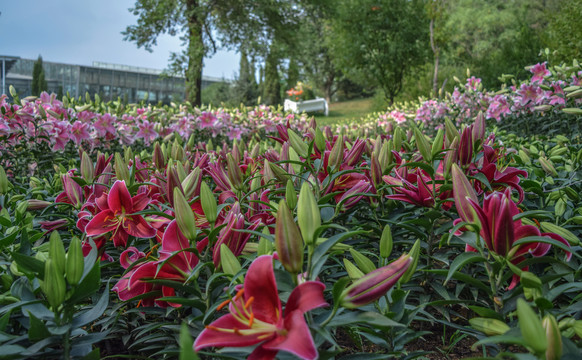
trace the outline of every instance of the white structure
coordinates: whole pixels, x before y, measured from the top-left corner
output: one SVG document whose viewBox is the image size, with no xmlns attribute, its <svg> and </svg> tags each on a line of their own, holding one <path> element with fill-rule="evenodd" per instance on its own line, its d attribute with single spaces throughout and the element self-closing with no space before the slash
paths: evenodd
<svg viewBox="0 0 582 360">
<path fill-rule="evenodd" d="M 295 113 L 309 112 L 316 111 L 323 111 L 326 117 L 328 114 L 328 105 L 325 99 L 321 98 L 315 98 L 317 99 L 307 100 L 296 102 L 286 99 L 284 102 L 284 111 L 291 111 Z"/>
</svg>

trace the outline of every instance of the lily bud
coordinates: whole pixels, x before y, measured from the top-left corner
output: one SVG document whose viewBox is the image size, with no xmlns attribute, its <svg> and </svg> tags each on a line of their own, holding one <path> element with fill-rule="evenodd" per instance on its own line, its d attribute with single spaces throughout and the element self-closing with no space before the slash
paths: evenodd
<svg viewBox="0 0 582 360">
<path fill-rule="evenodd" d="M 60 270 L 56 260 L 50 258 L 45 261 L 45 270 L 44 279 L 41 285 L 41 288 L 45 294 L 50 305 L 54 309 L 56 309 L 64 302 L 66 293 L 66 285 L 64 275 Z"/>
<path fill-rule="evenodd" d="M 294 274 L 301 272 L 303 263 L 303 244 L 300 232 L 294 221 L 290 211 L 285 201 L 281 199 L 277 212 L 275 236 L 275 245 L 279 259 L 287 271 L 288 271 Z"/>
<path fill-rule="evenodd" d="M 459 132 L 455 126 L 449 118 L 447 118 L 449 117 L 445 118 L 445 126 L 446 136 L 449 142 L 452 142 L 455 138 L 459 137 Z"/>
<path fill-rule="evenodd" d="M 297 194 L 292 181 L 288 179 L 286 186 L 285 197 L 287 204 L 288 205 L 290 209 L 295 209 L 295 208 L 297 204 Z"/>
<path fill-rule="evenodd" d="M 390 148 L 391 148 L 392 142 L 391 140 L 388 141 L 383 143 L 378 159 L 382 173 L 382 174 L 387 170 L 390 165 L 392 161 L 392 157 L 393 155 Z"/>
<path fill-rule="evenodd" d="M 362 140 L 359 139 L 355 141 L 355 142 L 351 148 L 348 152 L 345 158 L 345 163 L 349 166 L 354 166 L 359 162 L 362 155 L 366 147 L 366 142 Z"/>
<path fill-rule="evenodd" d="M 394 131 L 393 138 L 392 138 L 394 146 L 394 150 L 395 150 L 398 152 L 400 152 L 402 146 L 402 142 L 403 136 L 402 129 L 398 126 L 397 126 Z"/>
<path fill-rule="evenodd" d="M 173 191 L 174 208 L 176 217 L 176 221 L 180 230 L 185 237 L 190 241 L 195 241 L 196 237 L 196 231 L 195 218 L 192 210 L 186 199 L 179 188 L 174 188 Z"/>
<path fill-rule="evenodd" d="M 469 320 L 469 322 L 473 328 L 484 333 L 489 336 L 502 335 L 510 330 L 509 326 L 500 320 L 495 319 L 476 317 L 478 318 L 473 318 Z"/>
<path fill-rule="evenodd" d="M 371 260 L 353 248 L 350 248 L 349 251 L 352 257 L 359 268 L 362 272 L 366 274 L 376 270 L 376 268 Z"/>
<path fill-rule="evenodd" d="M 173 167 L 171 162 L 167 165 L 166 174 L 167 178 L 166 187 L 166 195 L 171 206 L 174 207 L 174 197 L 173 199 L 174 192 L 174 188 L 178 188 L 183 195 L 183 189 L 181 188 L 181 184 L 178 177 L 176 169 Z"/>
<path fill-rule="evenodd" d="M 393 240 L 390 226 L 388 223 L 384 228 L 381 237 L 379 246 L 380 248 L 380 256 L 385 259 L 389 257 L 391 254 L 393 247 Z"/>
<path fill-rule="evenodd" d="M 260 145 L 258 142 L 252 149 L 250 155 L 251 158 L 255 159 L 259 156 L 260 152 Z"/>
<path fill-rule="evenodd" d="M 230 152 L 232 155 L 236 163 L 239 163 L 241 158 L 241 154 L 237 140 L 234 140 L 231 152 Z"/>
<path fill-rule="evenodd" d="M 63 188 L 66 195 L 69 200 L 74 207 L 78 209 L 81 207 L 83 198 L 83 190 L 79 184 L 68 175 L 63 175 L 62 178 Z"/>
<path fill-rule="evenodd" d="M 224 242 L 220 247 L 221 261 L 220 259 L 221 266 L 224 272 L 233 276 L 238 273 L 241 269 L 241 265 L 236 257 Z"/>
<path fill-rule="evenodd" d="M 458 162 L 458 144 L 459 140 L 458 138 L 454 138 L 447 151 L 444 158 L 444 177 L 447 178 L 453 164 Z"/>
<path fill-rule="evenodd" d="M 563 350 L 562 337 L 558 324 L 555 317 L 550 314 L 548 314 L 543 318 L 542 325 L 545 329 L 548 346 L 546 350 L 546 360 L 557 360 L 561 359 Z"/>
<path fill-rule="evenodd" d="M 124 147 L 124 159 L 126 163 L 128 163 L 133 160 L 135 159 L 133 152 L 131 147 Z"/>
<path fill-rule="evenodd" d="M 30 199 L 28 200 L 27 201 L 27 210 L 40 210 L 44 209 L 53 203 L 50 202 L 41 200 L 34 199 Z"/>
<path fill-rule="evenodd" d="M 126 164 L 119 153 L 115 153 L 115 162 L 114 166 L 116 178 L 119 180 L 125 181 L 125 182 L 129 183 L 129 172 L 127 164 Z"/>
<path fill-rule="evenodd" d="M 542 168 L 547 174 L 552 176 L 554 177 L 558 176 L 558 174 L 551 161 L 546 158 L 542 156 L 540 156 L 539 161 Z"/>
<path fill-rule="evenodd" d="M 215 198 L 211 190 L 206 182 L 202 182 L 200 189 L 200 197 L 202 209 L 209 223 L 213 225 L 216 221 L 217 217 L 217 203 Z"/>
<path fill-rule="evenodd" d="M 155 165 L 158 170 L 162 170 L 165 166 L 165 157 L 163 152 L 158 142 L 157 141 L 154 145 L 153 156 L 153 161 Z"/>
<path fill-rule="evenodd" d="M 303 157 L 305 159 L 309 155 L 308 152 L 308 146 L 299 135 L 295 133 L 292 129 L 288 129 L 287 131 L 289 136 L 289 142 L 291 146 L 299 156 Z"/>
<path fill-rule="evenodd" d="M 457 211 L 463 221 L 471 223 L 479 223 L 478 217 L 474 209 L 469 202 L 469 199 L 478 205 L 478 199 L 475 191 L 463 172 L 457 164 L 453 164 L 451 169 L 452 173 L 453 189 L 453 195 Z"/>
<path fill-rule="evenodd" d="M 312 244 L 316 241 L 315 236 L 315 230 L 321 226 L 321 217 L 319 208 L 314 196 L 307 182 L 302 183 L 297 206 L 297 215 L 299 227 L 304 240 L 308 244 Z"/>
<path fill-rule="evenodd" d="M 266 185 L 267 184 L 272 181 L 275 180 L 275 175 L 271 168 L 271 163 L 266 159 L 264 159 L 263 170 L 263 181 Z"/>
<path fill-rule="evenodd" d="M 276 180 L 282 183 L 286 183 L 290 178 L 289 174 L 277 164 L 271 163 L 269 161 L 269 167 Z"/>
<path fill-rule="evenodd" d="M 7 176 L 5 171 L 3 167 L 1 165 L 0 168 L 0 194 L 5 194 L 8 192 L 9 184 Z"/>
<path fill-rule="evenodd" d="M 375 188 L 377 189 L 380 184 L 381 186 L 382 182 L 382 175 L 383 175 L 381 167 L 379 162 L 375 154 L 373 152 L 370 159 L 370 170 L 371 178 Z"/>
<path fill-rule="evenodd" d="M 521 333 L 528 346 L 537 354 L 540 354 L 546 352 L 548 345 L 546 335 L 546 333 L 538 316 L 527 303 L 523 298 L 517 298 L 517 314 Z"/>
<path fill-rule="evenodd" d="M 326 141 L 325 136 L 322 131 L 318 128 L 315 132 L 315 144 L 318 150 L 322 153 L 326 150 Z"/>
<path fill-rule="evenodd" d="M 409 281 L 416 270 L 418 264 L 418 260 L 420 257 L 420 240 L 416 240 L 411 249 L 409 254 L 408 254 L 412 260 L 411 264 L 410 265 L 406 271 L 402 276 L 400 280 L 400 283 L 405 283 Z"/>
<path fill-rule="evenodd" d="M 472 132 L 471 127 L 467 127 L 463 130 L 459 144 L 459 150 L 458 154 L 459 158 L 459 163 L 464 166 L 470 164 L 472 160 L 473 156 L 473 145 Z"/>
<path fill-rule="evenodd" d="M 356 265 L 355 265 L 345 258 L 343 259 L 344 267 L 345 267 L 347 272 L 350 279 L 355 280 L 359 279 L 365 275 L 361 270 L 356 267 Z"/>
<path fill-rule="evenodd" d="M 243 183 L 243 177 L 238 162 L 237 163 L 230 152 L 227 156 L 227 175 L 232 187 L 237 190 L 241 190 Z"/>
<path fill-rule="evenodd" d="M 266 255 L 268 255 L 272 253 L 273 249 L 273 243 L 266 238 L 264 237 L 260 237 L 257 250 L 257 256 Z M 262 232 L 266 235 L 270 235 L 269 229 L 266 227 L 264 227 Z"/>
<path fill-rule="evenodd" d="M 365 275 L 346 288 L 341 295 L 341 305 L 346 308 L 356 308 L 370 303 L 378 299 L 386 293 L 401 277 L 408 269 L 412 262 L 410 255 L 402 255 L 400 258 L 388 265 L 373 271 Z"/>
<path fill-rule="evenodd" d="M 418 128 L 414 127 L 414 134 L 417 147 L 422 156 L 425 161 L 430 162 L 432 159 L 432 153 L 431 155 L 432 146 L 430 143 Z"/>
<path fill-rule="evenodd" d="M 184 197 L 189 198 L 196 195 L 196 191 L 201 181 L 201 168 L 197 167 L 189 173 L 184 179 L 181 183 L 181 185 L 184 191 Z"/>
<path fill-rule="evenodd" d="M 65 268 L 65 263 L 66 259 L 65 250 L 62 240 L 58 231 L 53 231 L 50 236 L 49 241 L 49 258 L 55 261 L 55 265 L 61 274 L 64 274 Z"/>
<path fill-rule="evenodd" d="M 444 132 L 443 128 L 439 129 L 435 137 L 434 141 L 432 145 L 431 153 L 431 157 L 434 158 L 443 148 Z"/>
<path fill-rule="evenodd" d="M 473 140 L 475 143 L 475 145 L 484 143 L 483 142 L 485 137 L 486 127 L 486 122 L 485 117 L 482 111 L 480 111 L 475 119 L 475 121 L 473 125 L 472 126 L 472 136 Z"/>
<path fill-rule="evenodd" d="M 89 156 L 85 151 L 82 155 L 80 169 L 82 178 L 86 181 L 90 183 L 92 183 L 94 179 L 94 166 L 92 161 Z"/>
<path fill-rule="evenodd" d="M 81 279 L 84 271 L 84 259 L 81 242 L 79 238 L 74 235 L 69 245 L 69 248 L 66 257 L 66 265 L 65 272 L 68 283 L 73 286 L 77 285 Z"/>
<path fill-rule="evenodd" d="M 329 156 L 328 162 L 328 166 L 335 170 L 339 169 L 343 161 L 344 149 L 344 145 L 343 136 L 339 135 L 336 140 L 333 146 Z"/>
</svg>

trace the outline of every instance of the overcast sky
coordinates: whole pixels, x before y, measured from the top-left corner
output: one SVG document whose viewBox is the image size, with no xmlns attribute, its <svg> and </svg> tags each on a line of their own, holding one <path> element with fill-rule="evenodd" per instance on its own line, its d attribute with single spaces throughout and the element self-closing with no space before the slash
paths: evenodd
<svg viewBox="0 0 582 360">
<path fill-rule="evenodd" d="M 180 39 L 165 35 L 158 39 L 158 43 L 151 54 L 143 49 L 138 49 L 135 43 L 124 41 L 121 32 L 129 25 L 135 24 L 137 18 L 127 10 L 135 4 L 133 0 L 0 0 L 0 55 L 17 56 L 24 58 L 35 59 L 41 54 L 44 61 L 58 62 L 91 66 L 93 61 L 161 69 L 166 68 L 170 53 L 180 51 Z M 220 51 L 212 57 L 204 60 L 204 75 L 231 79 L 238 72 L 239 56 L 233 52 Z"/>
</svg>

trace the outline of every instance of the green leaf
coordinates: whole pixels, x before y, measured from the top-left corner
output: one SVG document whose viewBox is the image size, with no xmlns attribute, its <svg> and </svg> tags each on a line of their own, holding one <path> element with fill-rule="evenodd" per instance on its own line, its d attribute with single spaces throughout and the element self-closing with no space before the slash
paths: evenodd
<svg viewBox="0 0 582 360">
<path fill-rule="evenodd" d="M 582 256 L 572 251 L 572 249 L 561 242 L 551 238 L 542 236 L 529 236 L 520 239 L 513 243 L 513 247 L 517 246 L 530 243 L 547 243 L 557 247 L 567 252 L 571 252 L 576 257 L 582 258 Z"/>
<path fill-rule="evenodd" d="M 77 315 L 73 318 L 73 327 L 81 327 L 86 325 L 96 320 L 103 314 L 106 309 L 109 302 L 109 284 L 107 284 L 100 298 L 97 303 L 92 306 L 89 310 L 84 312 Z"/>
<path fill-rule="evenodd" d="M 70 298 L 66 301 L 70 304 L 75 304 L 84 299 L 90 296 L 97 291 L 98 291 L 101 283 L 101 279 L 100 264 L 94 262 L 92 266 L 88 266 L 86 261 L 85 265 L 85 269 L 89 268 L 89 272 L 85 275 L 80 282 L 74 289 L 74 291 Z"/>
<path fill-rule="evenodd" d="M 323 255 L 327 253 L 336 243 L 340 242 L 345 239 L 356 235 L 368 233 L 368 231 L 360 230 L 356 230 L 358 231 L 353 231 L 341 233 L 335 235 L 331 237 L 321 244 L 317 246 L 313 254 L 312 261 L 313 264 L 317 263 Z"/>
<path fill-rule="evenodd" d="M 339 306 L 341 294 L 347 285 L 349 283 L 350 279 L 349 277 L 343 277 L 338 280 L 335 283 L 332 290 L 332 294 L 334 303 L 334 307 L 335 307 Z"/>
<path fill-rule="evenodd" d="M 183 322 L 181 326 L 180 335 L 180 351 L 179 360 L 198 360 L 199 358 L 193 348 L 193 341 L 192 337 L 189 332 L 187 322 Z"/>
<path fill-rule="evenodd" d="M 467 264 L 475 262 L 483 262 L 487 260 L 478 253 L 471 252 L 467 252 L 461 254 L 455 258 L 450 267 L 446 278 L 443 284 L 445 286 L 452 277 L 456 271 L 460 269 Z"/>
<path fill-rule="evenodd" d="M 37 259 L 33 257 L 16 252 L 13 252 L 12 255 L 18 266 L 21 271 L 37 274 L 40 279 L 44 279 L 44 262 Z"/>
<path fill-rule="evenodd" d="M 51 334 L 47 328 L 44 322 L 40 320 L 30 312 L 28 312 L 30 320 L 30 324 L 28 332 L 28 337 L 30 341 L 34 342 L 39 341 L 51 336 Z"/>
<path fill-rule="evenodd" d="M 365 312 L 349 311 L 335 316 L 328 325 L 330 327 L 335 327 L 342 326 L 350 324 L 365 324 L 370 325 L 376 327 L 405 327 L 404 325 L 394 321 L 384 316 L 375 312 Z"/>
</svg>

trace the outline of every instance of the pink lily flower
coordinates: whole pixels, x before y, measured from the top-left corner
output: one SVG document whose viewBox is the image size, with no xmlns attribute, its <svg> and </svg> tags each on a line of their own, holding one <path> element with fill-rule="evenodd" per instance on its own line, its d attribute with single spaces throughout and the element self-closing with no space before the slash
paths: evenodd
<svg viewBox="0 0 582 360">
<path fill-rule="evenodd" d="M 542 63 L 539 63 L 535 65 L 530 68 L 530 72 L 534 75 L 533 76 L 531 80 L 533 82 L 541 82 L 545 79 L 544 78 L 551 75 L 551 73 L 546 67 L 546 62 Z"/>
<path fill-rule="evenodd" d="M 126 246 L 127 240 L 129 235 L 140 238 L 148 238 L 153 237 L 156 233 L 155 229 L 150 226 L 141 215 L 135 215 L 134 213 L 141 211 L 149 204 L 150 198 L 144 193 L 131 197 L 124 181 L 117 181 L 114 183 L 109 192 L 96 199 L 96 203 L 100 211 L 89 222 L 85 227 L 85 231 L 88 236 L 96 236 L 111 232 L 114 246 Z"/>
<path fill-rule="evenodd" d="M 311 360 L 316 359 L 318 355 L 314 342 L 304 318 L 304 313 L 310 310 L 327 305 L 323 297 L 324 284 L 318 281 L 310 281 L 304 282 L 297 286 L 289 296 L 285 310 L 283 311 L 273 271 L 273 256 L 265 255 L 257 258 L 250 266 L 244 280 L 244 285 L 238 289 L 236 296 L 220 305 L 218 310 L 229 304 L 229 313 L 216 320 L 206 327 L 196 339 L 193 347 L 197 351 L 206 347 L 243 347 L 259 344 L 249 356 L 249 360 L 267 360 L 274 359 L 279 350 L 291 353 L 304 360 Z"/>
</svg>

